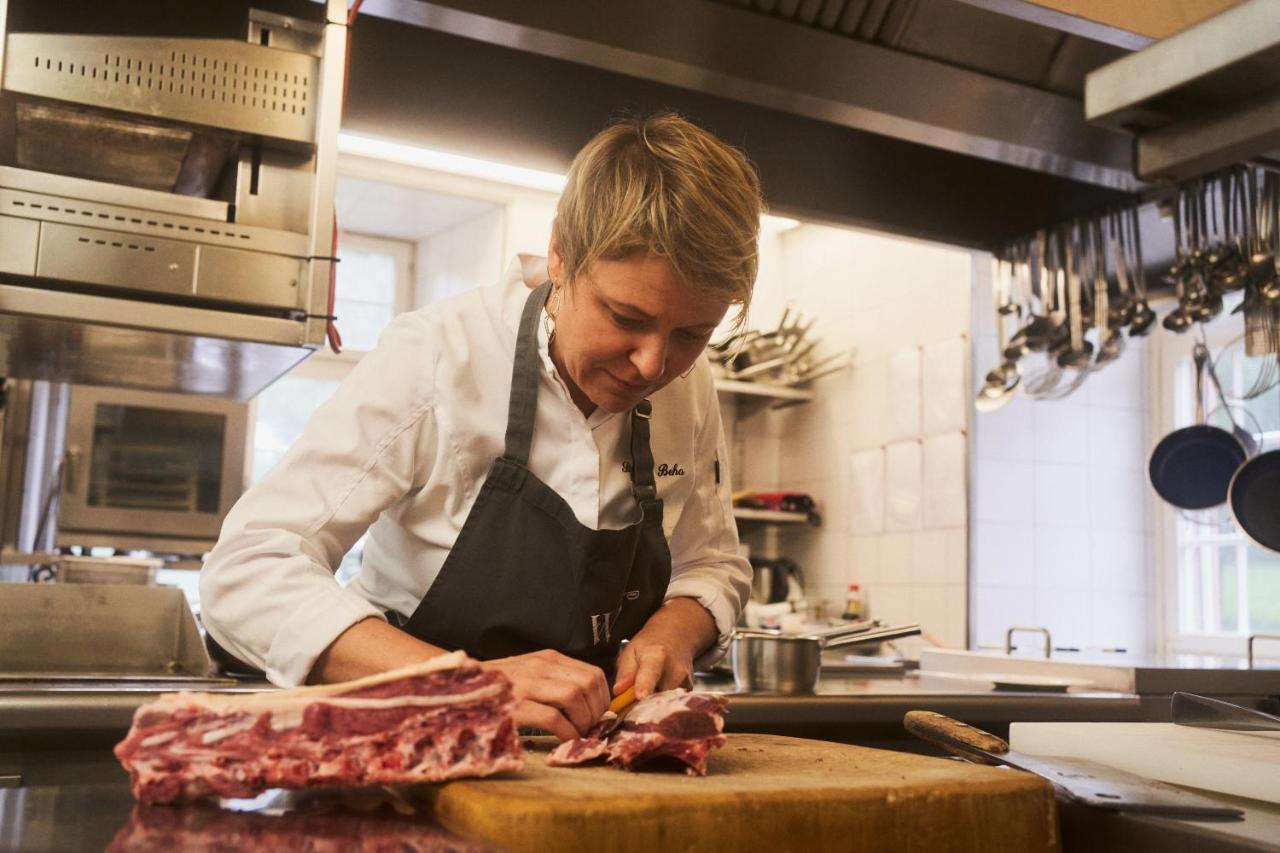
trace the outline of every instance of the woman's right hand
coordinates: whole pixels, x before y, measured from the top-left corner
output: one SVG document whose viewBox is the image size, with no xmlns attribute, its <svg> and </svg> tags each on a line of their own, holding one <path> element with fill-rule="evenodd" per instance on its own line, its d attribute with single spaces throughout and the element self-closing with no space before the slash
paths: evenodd
<svg viewBox="0 0 1280 853">
<path fill-rule="evenodd" d="M 502 671 L 512 682 L 517 703 L 513 712 L 517 726 L 537 728 L 549 731 L 562 741 L 580 737 L 599 721 L 609 706 L 610 692 L 604 673 L 601 669 L 551 650 L 543 650 L 535 652 L 481 663 L 484 668 Z"/>
</svg>

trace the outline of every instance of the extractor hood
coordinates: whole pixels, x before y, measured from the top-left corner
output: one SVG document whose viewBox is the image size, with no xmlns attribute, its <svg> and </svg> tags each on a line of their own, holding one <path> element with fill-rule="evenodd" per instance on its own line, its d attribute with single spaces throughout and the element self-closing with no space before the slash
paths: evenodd
<svg viewBox="0 0 1280 853">
<path fill-rule="evenodd" d="M 1144 181 L 1189 179 L 1243 160 L 1280 164 L 1280 0 L 1249 0 L 1166 39 L 1095 70 L 1086 77 L 1085 112 L 1090 123 L 1136 135 L 1136 172 Z"/>
</svg>

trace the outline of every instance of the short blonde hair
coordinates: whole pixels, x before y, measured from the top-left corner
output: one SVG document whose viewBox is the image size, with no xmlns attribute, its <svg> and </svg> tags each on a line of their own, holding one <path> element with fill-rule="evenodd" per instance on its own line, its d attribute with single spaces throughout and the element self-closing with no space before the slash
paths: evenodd
<svg viewBox="0 0 1280 853">
<path fill-rule="evenodd" d="M 763 204 L 758 174 L 742 152 L 675 113 L 663 113 L 618 121 L 597 134 L 574 157 L 557 207 L 553 236 L 569 284 L 596 260 L 619 260 L 638 253 L 650 253 L 668 260 L 677 273 L 702 295 L 740 306 L 735 325 L 740 328 L 745 322 L 758 267 L 758 237 Z"/>
</svg>

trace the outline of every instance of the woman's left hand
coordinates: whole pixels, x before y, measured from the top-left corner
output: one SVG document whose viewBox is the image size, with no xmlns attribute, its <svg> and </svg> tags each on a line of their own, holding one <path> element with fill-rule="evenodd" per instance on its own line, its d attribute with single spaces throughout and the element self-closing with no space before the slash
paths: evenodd
<svg viewBox="0 0 1280 853">
<path fill-rule="evenodd" d="M 693 598 L 673 598 L 665 603 L 619 653 L 613 693 L 617 695 L 634 685 L 636 700 L 643 699 L 654 692 L 679 687 L 692 687 L 695 656 L 713 644 L 717 636 L 717 629 L 712 615 Z"/>
</svg>

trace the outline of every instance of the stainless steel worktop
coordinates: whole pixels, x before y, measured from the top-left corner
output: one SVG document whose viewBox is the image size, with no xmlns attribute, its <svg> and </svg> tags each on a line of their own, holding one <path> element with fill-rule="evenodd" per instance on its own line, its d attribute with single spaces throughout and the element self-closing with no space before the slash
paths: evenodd
<svg viewBox="0 0 1280 853">
<path fill-rule="evenodd" d="M 410 801 L 409 795 L 394 797 L 383 789 L 316 793 L 268 792 L 254 801 L 235 801 L 235 808 L 221 808 L 213 803 L 145 807 L 135 803 L 124 780 L 109 783 L 0 788 L 0 850 L 30 853 L 115 850 L 141 851 L 210 850 L 393 849 L 410 853 L 421 851 L 464 853 L 487 850 L 441 828 L 431 820 L 427 806 L 415 803 L 415 814 L 403 814 Z"/>
<path fill-rule="evenodd" d="M 730 678 L 700 678 L 697 687 L 730 695 L 726 730 L 780 733 L 857 743 L 876 744 L 895 739 L 907 739 L 900 726 L 904 712 L 914 709 L 934 710 L 1003 734 L 1011 721 L 1127 721 L 1146 719 L 1139 696 L 1121 693 L 1027 693 L 992 691 L 988 683 L 911 672 L 894 677 L 860 676 L 823 676 L 816 693 L 803 696 L 737 693 Z M 0 754 L 33 743 L 52 749 L 83 742 L 97 745 L 124 736 L 135 709 L 160 693 L 180 688 L 165 683 L 0 683 Z M 264 682 L 241 682 L 233 684 L 202 685 L 194 689 L 228 691 L 253 691 L 272 688 Z"/>
</svg>

